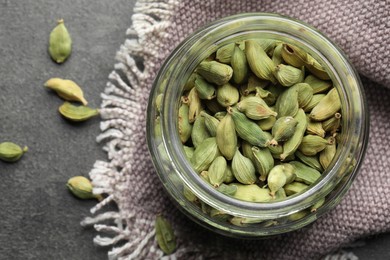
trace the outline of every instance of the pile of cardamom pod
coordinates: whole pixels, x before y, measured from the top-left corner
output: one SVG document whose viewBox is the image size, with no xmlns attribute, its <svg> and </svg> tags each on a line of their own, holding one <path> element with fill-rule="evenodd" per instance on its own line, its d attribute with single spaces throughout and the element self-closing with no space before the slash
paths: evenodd
<svg viewBox="0 0 390 260">
<path fill-rule="evenodd" d="M 270 39 L 252 39 L 239 42 L 231 43 L 221 47 L 200 63 L 185 84 L 178 113 L 178 125 L 179 135 L 187 158 L 200 177 L 220 191 L 239 200 L 254 202 L 266 202 L 283 199 L 289 196 L 303 192 L 321 176 L 331 163 L 337 151 L 337 135 L 340 131 L 341 105 L 339 95 L 328 74 L 318 61 L 298 46 Z M 196 197 L 186 188 L 183 193 L 191 201 L 197 201 Z M 155 101 L 159 104 L 160 97 Z"/>
</svg>

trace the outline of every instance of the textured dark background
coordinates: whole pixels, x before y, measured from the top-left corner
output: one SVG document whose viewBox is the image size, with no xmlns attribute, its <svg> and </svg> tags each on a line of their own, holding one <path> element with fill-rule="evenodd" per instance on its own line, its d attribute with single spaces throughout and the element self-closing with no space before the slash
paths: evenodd
<svg viewBox="0 0 390 260">
<path fill-rule="evenodd" d="M 125 38 L 125 32 L 130 23 L 135 0 L 91 1 L 80 0 L 62 1 L 36 0 L 22 1 L 0 0 L 0 142 L 9 141 L 28 146 L 30 151 L 18 162 L 13 164 L 0 162 L 0 259 L 106 259 L 107 248 L 99 248 L 93 245 L 92 239 L 97 233 L 91 228 L 82 228 L 79 224 L 84 217 L 90 215 L 89 209 L 95 205 L 95 201 L 82 201 L 75 198 L 66 190 L 65 183 L 71 177 L 77 175 L 87 175 L 96 159 L 106 159 L 105 155 L 95 140 L 100 131 L 98 118 L 77 125 L 68 123 L 59 116 L 57 109 L 63 101 L 54 94 L 43 88 L 43 83 L 52 76 L 75 80 L 83 89 L 90 106 L 96 107 L 100 106 L 100 95 L 115 62 L 114 58 L 116 51 Z M 48 37 L 58 18 L 63 18 L 73 40 L 73 51 L 71 57 L 62 66 L 52 62 L 47 52 Z M 351 249 L 361 259 L 390 259 L 390 234 L 370 238 L 365 246 Z"/>
</svg>

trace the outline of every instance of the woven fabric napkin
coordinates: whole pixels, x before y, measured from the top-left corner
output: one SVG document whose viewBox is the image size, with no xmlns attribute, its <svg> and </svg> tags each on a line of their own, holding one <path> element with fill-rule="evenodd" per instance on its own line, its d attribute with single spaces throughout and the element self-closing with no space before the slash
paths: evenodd
<svg viewBox="0 0 390 260">
<path fill-rule="evenodd" d="M 136 4 L 131 27 L 127 30 L 128 38 L 118 52 L 114 71 L 109 76 L 109 81 L 102 97 L 101 113 L 103 120 L 101 124 L 102 133 L 97 139 L 105 144 L 104 148 L 109 156 L 107 161 L 97 161 L 90 173 L 95 188 L 93 192 L 109 194 L 107 198 L 90 211 L 96 216 L 84 219 L 82 225 L 94 225 L 95 229 L 101 232 L 93 241 L 100 246 L 113 246 L 108 253 L 109 259 L 157 259 L 163 257 L 154 238 L 154 221 L 156 213 L 163 213 L 173 225 L 177 236 L 178 248 L 175 254 L 164 258 L 171 259 L 310 259 L 319 258 L 359 238 L 373 234 L 390 231 L 390 182 L 389 173 L 390 143 L 390 48 L 390 1 L 350 1 L 342 0 L 318 1 L 287 1 L 275 0 L 264 1 L 216 0 L 210 1 L 178 0 L 140 0 Z M 223 237 L 200 227 L 192 222 L 175 208 L 164 190 L 154 170 L 146 143 L 146 116 L 147 102 L 153 81 L 163 61 L 178 44 L 193 31 L 213 20 L 238 13 L 258 11 L 278 13 L 302 20 L 316 27 L 327 35 L 344 50 L 361 75 L 366 94 L 370 115 L 370 133 L 368 149 L 360 173 L 346 196 L 336 208 L 313 224 L 303 229 L 273 238 L 260 240 L 240 240 Z M 103 207 L 114 200 L 119 210 L 107 212 Z"/>
</svg>

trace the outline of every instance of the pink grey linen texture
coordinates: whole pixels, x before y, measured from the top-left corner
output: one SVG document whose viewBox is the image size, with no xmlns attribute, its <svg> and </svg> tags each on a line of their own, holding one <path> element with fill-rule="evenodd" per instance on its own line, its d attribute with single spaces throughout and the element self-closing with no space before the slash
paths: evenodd
<svg viewBox="0 0 390 260">
<path fill-rule="evenodd" d="M 109 197 L 92 210 L 97 216 L 85 219 L 82 224 L 95 224 L 95 228 L 102 233 L 94 239 L 96 244 L 113 246 L 108 256 L 113 259 L 156 259 L 162 257 L 154 239 L 154 218 L 157 213 L 163 213 L 173 225 L 178 239 L 178 249 L 175 255 L 176 259 L 314 259 L 319 258 L 359 238 L 374 234 L 390 231 L 390 158 L 390 47 L 390 1 L 317 1 L 253 1 L 227 0 L 201 1 L 187 0 L 181 1 L 168 0 L 164 1 L 137 1 L 132 27 L 128 30 L 129 38 L 122 46 L 117 56 L 118 61 L 102 96 L 102 133 L 97 140 L 105 142 L 109 161 L 97 161 L 90 174 L 97 192 L 109 193 Z M 311 225 L 301 230 L 276 237 L 259 240 L 240 240 L 222 237 L 204 229 L 193 223 L 175 208 L 163 188 L 154 170 L 146 143 L 146 111 L 149 94 L 154 79 L 165 58 L 189 34 L 207 23 L 219 18 L 245 12 L 274 12 L 302 20 L 319 29 L 343 49 L 362 77 L 370 114 L 370 134 L 367 152 L 359 174 L 348 193 L 336 208 Z M 120 212 L 105 212 L 104 205 L 114 200 Z M 133 57 L 140 57 L 144 62 L 142 70 L 137 65 Z M 113 224 L 96 224 L 108 219 L 113 219 Z M 122 240 L 126 243 L 116 243 Z"/>
</svg>

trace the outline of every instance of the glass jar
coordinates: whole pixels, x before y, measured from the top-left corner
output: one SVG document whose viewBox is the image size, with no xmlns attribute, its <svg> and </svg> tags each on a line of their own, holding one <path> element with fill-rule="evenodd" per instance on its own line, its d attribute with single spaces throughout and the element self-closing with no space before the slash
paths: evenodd
<svg viewBox="0 0 390 260">
<path fill-rule="evenodd" d="M 338 204 L 353 182 L 363 158 L 368 138 L 368 113 L 362 86 L 358 75 L 341 50 L 319 31 L 300 21 L 275 14 L 261 13 L 248 13 L 228 17 L 214 22 L 195 32 L 181 43 L 166 60 L 154 82 L 149 101 L 147 124 L 147 136 L 149 149 L 158 175 L 165 188 L 181 210 L 190 218 L 203 226 L 221 234 L 237 237 L 259 237 L 279 234 L 295 230 L 307 225 L 329 211 Z M 255 203 L 238 200 L 223 194 L 204 182 L 192 168 L 186 158 L 178 135 L 177 122 L 180 100 L 185 83 L 198 64 L 221 46 L 260 35 L 265 38 L 280 40 L 300 47 L 317 59 L 328 72 L 340 96 L 342 104 L 342 131 L 338 139 L 338 151 L 330 166 L 323 172 L 321 177 L 307 191 L 280 201 L 261 203 Z M 315 211 L 308 210 L 311 206 L 326 197 L 325 203 Z M 186 197 L 186 190 L 197 197 L 198 203 L 191 202 Z M 225 218 L 240 217 L 244 220 L 234 225 Z M 210 214 L 210 208 L 216 212 L 223 212 L 227 215 Z M 161 103 L 161 109 L 156 108 L 157 97 Z"/>
</svg>

